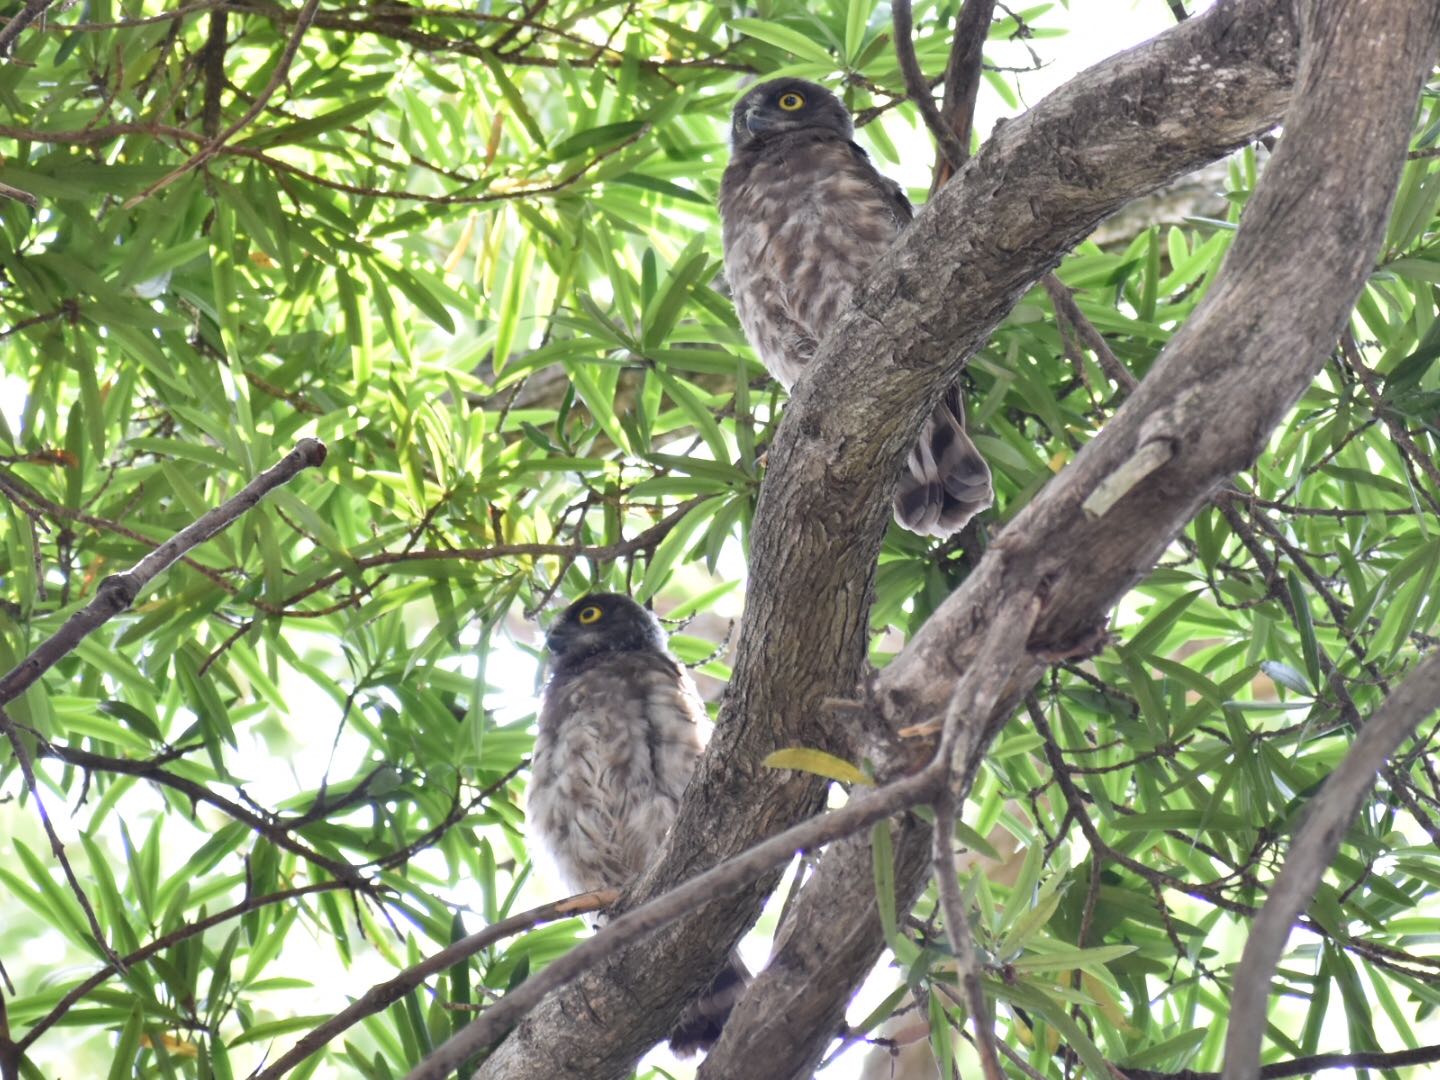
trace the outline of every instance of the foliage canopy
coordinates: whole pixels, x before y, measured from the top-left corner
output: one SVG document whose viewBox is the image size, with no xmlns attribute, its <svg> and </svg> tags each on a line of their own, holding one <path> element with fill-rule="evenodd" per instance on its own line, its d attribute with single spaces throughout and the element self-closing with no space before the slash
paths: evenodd
<svg viewBox="0 0 1440 1080">
<path fill-rule="evenodd" d="M 169 934 L 174 941 L 109 977 L 87 916 L 47 846 L 36 803 L 8 743 L 0 757 L 1 1013 L 23 1076 L 242 1077 L 371 984 L 537 896 L 521 808 L 532 717 L 515 704 L 536 653 L 527 616 L 594 586 L 630 591 L 676 619 L 739 601 L 749 524 L 783 397 L 746 345 L 721 284 L 715 201 L 730 105 L 749 72 L 837 80 L 881 166 L 896 172 L 923 130 L 903 91 L 886 6 L 862 0 L 757 5 L 509 1 L 466 7 L 91 0 L 29 24 L 0 73 L 0 299 L 0 671 L 10 670 L 114 574 L 238 489 L 308 435 L 331 453 L 176 567 L 5 710 L 35 756 L 40 792 L 109 946 L 124 957 Z M 1384 250 L 1334 356 L 1255 465 L 1203 510 L 1118 611 L 1110 645 L 1090 661 L 1062 661 L 994 744 L 965 813 L 962 841 L 997 858 L 966 879 L 1003 1039 L 1042 1077 L 1218 1066 L 1231 965 L 1307 799 L 1340 758 L 1354 729 L 1436 639 L 1440 539 L 1435 301 L 1440 99 L 1427 91 Z M 1389 767 L 1288 950 L 1268 1053 L 1283 1059 L 1437 1043 L 1440 797 L 1429 728 Z M 968 574 L 990 539 L 1111 416 L 1126 390 L 1040 288 L 1021 301 L 966 371 L 971 429 L 995 471 L 998 506 L 954 541 L 931 544 L 891 527 L 875 580 L 871 657 L 880 664 Z M 1250 147 L 1230 162 L 1224 215 L 1155 224 L 1108 246 L 1083 243 L 1057 272 L 1120 365 L 1138 380 L 1208 290 L 1264 158 Z M 565 950 L 585 927 L 574 919 L 500 941 L 347 1032 L 292 1075 L 400 1076 L 483 1003 Z M 939 1060 L 971 1055 L 931 895 L 889 927 L 893 964 L 875 984 L 919 991 Z M 958 2 L 942 0 L 917 14 L 920 64 L 939 76 Z M 724 681 L 723 619 L 675 636 L 677 653 Z M 1045 37 L 1060 15 L 1045 4 L 995 20 L 990 41 Z M 850 1020 L 865 1035 L 900 1004 L 898 992 Z M 990 70 L 983 91 L 1015 104 L 1011 75 Z"/>
</svg>

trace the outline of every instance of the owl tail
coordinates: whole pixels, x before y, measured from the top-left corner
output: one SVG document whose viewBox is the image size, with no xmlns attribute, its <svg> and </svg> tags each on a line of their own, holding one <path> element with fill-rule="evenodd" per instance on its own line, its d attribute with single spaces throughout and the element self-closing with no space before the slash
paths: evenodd
<svg viewBox="0 0 1440 1080">
<path fill-rule="evenodd" d="M 729 959 L 706 990 L 687 1007 L 669 1038 L 670 1050 L 679 1057 L 687 1057 L 701 1050 L 709 1051 L 719 1038 L 722 1028 L 732 1009 L 742 996 L 751 976 L 736 953 L 732 952 Z"/>
<path fill-rule="evenodd" d="M 973 516 L 993 503 L 990 469 L 965 430 L 963 404 L 957 387 L 952 387 L 925 423 L 918 440 L 909 457 L 894 498 L 894 516 L 903 527 L 920 535 L 946 537 L 959 531 Z"/>
</svg>

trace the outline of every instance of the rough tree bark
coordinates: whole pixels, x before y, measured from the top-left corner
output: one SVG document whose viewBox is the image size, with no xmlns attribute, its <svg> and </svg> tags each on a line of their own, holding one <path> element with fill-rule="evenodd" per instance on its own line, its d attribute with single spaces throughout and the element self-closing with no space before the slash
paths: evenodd
<svg viewBox="0 0 1440 1080">
<path fill-rule="evenodd" d="M 1289 3 L 1224 0 L 1209 13 L 1085 73 L 999 133 L 918 218 L 820 352 L 815 377 L 799 385 L 776 442 L 752 540 L 751 585 L 734 674 L 716 734 L 662 857 L 626 895 L 637 904 L 814 811 L 820 783 L 758 765 L 765 754 L 782 745 L 831 743 L 824 699 L 851 696 L 861 681 L 866 617 L 892 475 L 933 400 L 1019 297 L 1098 221 L 1125 201 L 1226 152 L 1279 120 L 1293 79 L 1298 35 Z M 1421 73 L 1440 17 L 1434 4 L 1329 2 L 1306 12 L 1308 90 L 1352 110 L 1325 140 L 1284 139 L 1215 288 L 1119 415 L 1006 529 L 976 571 L 876 682 L 874 701 L 891 723 L 936 717 L 996 616 L 1038 597 L 1042 605 L 1029 659 L 996 690 L 997 706 L 973 721 L 993 730 L 1042 667 L 1038 656 L 1076 646 L 1220 481 L 1247 464 L 1322 361 L 1371 263 L 1401 161 Z M 487 1078 L 619 1077 L 669 1027 L 686 996 L 698 989 L 754 916 L 773 883 L 773 875 L 621 952 L 539 1005 L 504 1041 L 477 1074 Z M 718 1075 L 802 1076 L 831 1031 L 790 1029 L 793 1055 L 759 1065 L 744 1051 L 747 1009 L 727 1043 L 741 1047 Z M 830 1016 L 879 950 L 873 936 L 817 985 Z M 1083 504 L 1128 461 L 1150 463 L 1096 520 Z M 840 844 L 827 859 L 855 861 L 856 844 Z M 801 927 L 781 950 L 814 946 Z M 1384 61 L 1355 51 L 1359 40 L 1376 42 Z M 826 910 L 820 893 L 801 900 Z M 815 881 L 838 876 L 823 865 Z"/>
</svg>

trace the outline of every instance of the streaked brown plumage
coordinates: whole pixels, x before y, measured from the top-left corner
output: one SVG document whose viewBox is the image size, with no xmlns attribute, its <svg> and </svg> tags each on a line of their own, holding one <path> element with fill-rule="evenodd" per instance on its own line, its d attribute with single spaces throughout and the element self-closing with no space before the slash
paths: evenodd
<svg viewBox="0 0 1440 1080">
<path fill-rule="evenodd" d="M 900 186 L 879 173 L 853 139 L 853 122 L 841 102 L 821 86 L 793 78 L 757 84 L 737 104 L 732 115 L 732 157 L 722 179 L 720 196 L 726 275 L 745 333 L 772 374 L 789 388 L 801 375 L 828 329 L 848 305 L 853 291 L 914 215 Z M 923 535 L 950 536 L 993 501 L 989 468 L 965 432 L 963 406 L 957 389 L 952 388 L 927 420 L 897 487 L 893 509 L 902 526 Z"/>
<path fill-rule="evenodd" d="M 691 677 L 669 652 L 664 633 L 655 617 L 624 595 L 600 592 L 577 600 L 556 620 L 547 637 L 553 673 L 543 693 L 528 801 L 530 826 L 553 859 L 567 886 L 576 891 L 622 886 L 644 869 L 668 832 L 703 746 L 699 733 L 705 710 Z M 670 1038 L 672 1050 L 682 1055 L 710 1047 L 749 977 L 734 956 L 707 991 L 688 1007 Z"/>
</svg>

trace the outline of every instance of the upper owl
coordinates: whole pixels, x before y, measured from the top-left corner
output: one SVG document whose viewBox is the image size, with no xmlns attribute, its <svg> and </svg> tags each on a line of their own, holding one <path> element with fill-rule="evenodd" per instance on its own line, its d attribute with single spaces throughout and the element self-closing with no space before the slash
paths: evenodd
<svg viewBox="0 0 1440 1080">
<path fill-rule="evenodd" d="M 754 86 L 736 103 L 731 120 L 732 155 L 720 188 L 725 271 L 742 327 L 768 370 L 788 388 L 794 384 L 860 285 L 914 214 L 900 186 L 876 170 L 863 150 L 852 141 L 853 121 L 842 103 L 824 87 L 799 79 L 777 79 Z M 964 430 L 961 399 L 952 389 L 928 418 L 896 488 L 895 517 L 911 531 L 942 537 L 956 531 L 992 501 L 989 469 Z"/>
</svg>

